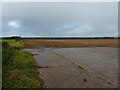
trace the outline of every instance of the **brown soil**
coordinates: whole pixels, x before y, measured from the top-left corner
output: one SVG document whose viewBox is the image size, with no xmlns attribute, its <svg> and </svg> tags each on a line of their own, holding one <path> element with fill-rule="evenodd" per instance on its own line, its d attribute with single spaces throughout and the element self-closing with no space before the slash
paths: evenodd
<svg viewBox="0 0 120 90">
<path fill-rule="evenodd" d="M 40 47 L 49 48 L 60 48 L 75 47 L 113 47 L 117 48 L 118 46 L 118 39 L 79 39 L 71 40 L 73 39 L 69 40 L 65 39 L 67 40 L 63 39 L 65 40 L 41 40 L 39 39 L 27 40 L 28 39 L 22 41 L 29 42 L 33 42 L 37 44 L 31 45 L 27 45 L 26 48 L 28 47 L 29 48 L 42 48 Z"/>
</svg>

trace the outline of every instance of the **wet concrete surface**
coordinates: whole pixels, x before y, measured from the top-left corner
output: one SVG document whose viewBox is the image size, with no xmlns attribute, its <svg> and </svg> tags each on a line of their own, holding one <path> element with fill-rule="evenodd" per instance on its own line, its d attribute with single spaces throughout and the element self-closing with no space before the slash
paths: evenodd
<svg viewBox="0 0 120 90">
<path fill-rule="evenodd" d="M 39 66 L 38 70 L 40 77 L 42 77 L 45 83 L 45 86 L 51 88 L 117 88 L 118 86 L 118 50 L 117 48 L 101 47 L 93 47 L 91 48 L 63 48 L 55 49 L 51 48 L 33 49 L 24 49 L 27 51 L 33 54 L 37 65 Z"/>
</svg>

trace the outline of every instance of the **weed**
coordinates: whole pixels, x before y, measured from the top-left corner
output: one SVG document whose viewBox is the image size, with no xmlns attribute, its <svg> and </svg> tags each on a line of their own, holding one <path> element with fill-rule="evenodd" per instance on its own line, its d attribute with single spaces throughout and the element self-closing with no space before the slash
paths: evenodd
<svg viewBox="0 0 120 90">
<path fill-rule="evenodd" d="M 81 66 L 77 66 L 81 69 L 85 69 Z"/>
<path fill-rule="evenodd" d="M 112 56 L 112 58 L 115 58 L 115 56 Z"/>
</svg>

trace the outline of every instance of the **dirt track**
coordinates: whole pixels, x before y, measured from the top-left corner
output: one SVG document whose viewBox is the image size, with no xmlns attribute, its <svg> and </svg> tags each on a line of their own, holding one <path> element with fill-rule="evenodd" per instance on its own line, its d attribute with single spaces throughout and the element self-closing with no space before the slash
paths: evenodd
<svg viewBox="0 0 120 90">
<path fill-rule="evenodd" d="M 37 64 L 39 67 L 38 69 L 40 77 L 42 77 L 45 82 L 45 86 L 47 87 L 54 88 L 116 88 L 118 84 L 118 61 L 117 48 L 112 48 L 100 47 L 102 48 L 95 47 L 97 48 L 67 48 L 55 49 L 49 48 L 43 49 L 45 48 L 33 49 L 24 49 L 26 50 L 33 54 Z"/>
</svg>

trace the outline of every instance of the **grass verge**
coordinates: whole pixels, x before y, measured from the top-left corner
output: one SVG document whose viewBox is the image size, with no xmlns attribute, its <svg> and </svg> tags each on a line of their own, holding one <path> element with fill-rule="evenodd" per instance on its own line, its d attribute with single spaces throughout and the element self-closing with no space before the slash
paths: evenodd
<svg viewBox="0 0 120 90">
<path fill-rule="evenodd" d="M 6 40 L 0 40 L 0 42 L 7 42 L 9 45 L 13 47 L 20 48 L 24 47 L 28 45 L 33 45 L 37 43 L 33 42 L 24 42 L 23 40 L 19 40 L 17 41 L 13 39 L 7 40 L 9 39 L 4 39 Z"/>
<path fill-rule="evenodd" d="M 19 50 L 12 46 L 8 44 L 8 45 L 3 46 L 2 51 L 2 88 L 42 88 L 42 87 L 38 78 L 37 79 L 36 66 L 33 56 L 32 58 L 32 54 L 28 53 L 27 51 Z"/>
</svg>

